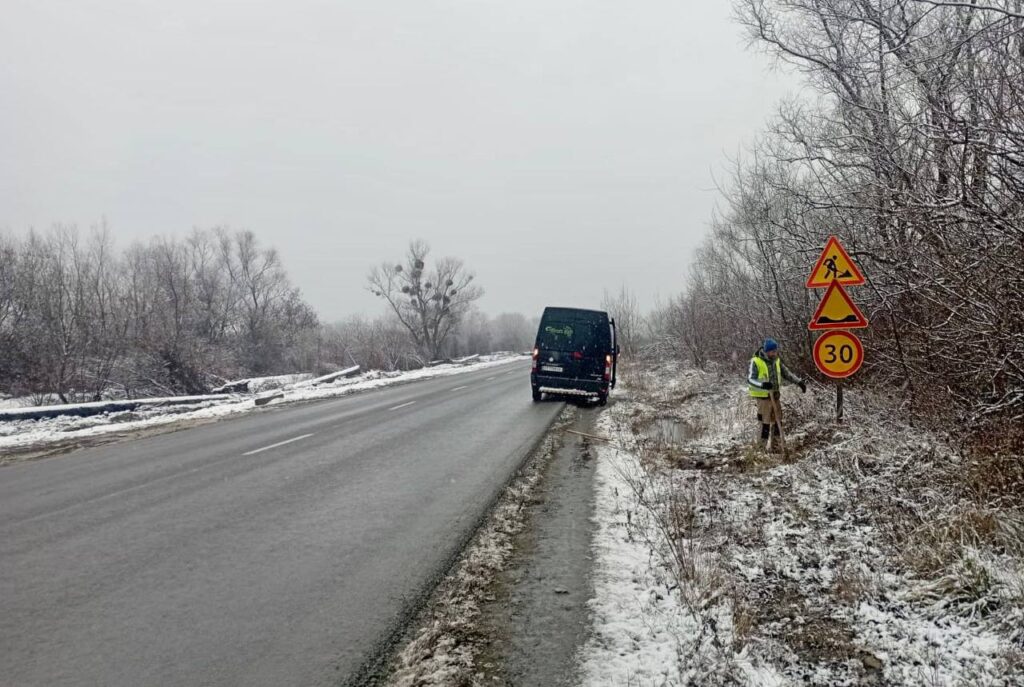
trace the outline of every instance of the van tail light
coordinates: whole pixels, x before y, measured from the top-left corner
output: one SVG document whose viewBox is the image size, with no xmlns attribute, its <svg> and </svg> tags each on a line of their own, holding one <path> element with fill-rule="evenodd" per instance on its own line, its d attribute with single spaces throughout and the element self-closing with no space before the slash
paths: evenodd
<svg viewBox="0 0 1024 687">
<path fill-rule="evenodd" d="M 576 351 L 572 353 L 572 358 L 577 361 L 582 360 L 584 356 L 582 352 L 580 351 Z"/>
<path fill-rule="evenodd" d="M 609 381 L 611 380 L 613 361 L 613 357 L 610 355 L 606 355 L 605 363 L 604 376 L 604 381 Z"/>
<path fill-rule="evenodd" d="M 532 372 L 536 372 L 538 369 L 539 352 L 539 348 L 534 348 L 532 352 Z"/>
</svg>

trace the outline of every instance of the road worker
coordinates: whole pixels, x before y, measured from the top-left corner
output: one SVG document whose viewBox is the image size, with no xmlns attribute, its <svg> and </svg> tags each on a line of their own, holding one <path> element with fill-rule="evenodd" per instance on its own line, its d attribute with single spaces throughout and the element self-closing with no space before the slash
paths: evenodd
<svg viewBox="0 0 1024 687">
<path fill-rule="evenodd" d="M 750 396 L 756 401 L 757 419 L 762 424 L 755 444 L 764 450 L 767 446 L 770 435 L 774 434 L 775 438 L 772 442 L 772 451 L 779 451 L 778 440 L 781 430 L 781 409 L 780 392 L 782 383 L 787 382 L 799 386 L 802 392 L 806 393 L 806 381 L 793 373 L 783 364 L 780 356 L 778 343 L 772 338 L 767 338 L 760 349 L 754 355 L 750 361 L 748 375 L 748 385 Z"/>
</svg>

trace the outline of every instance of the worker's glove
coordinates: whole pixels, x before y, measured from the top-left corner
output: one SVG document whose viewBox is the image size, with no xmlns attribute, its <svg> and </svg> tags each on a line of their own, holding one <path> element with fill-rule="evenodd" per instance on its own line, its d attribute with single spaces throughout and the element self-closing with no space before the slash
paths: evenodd
<svg viewBox="0 0 1024 687">
<path fill-rule="evenodd" d="M 774 388 L 774 387 L 773 383 L 769 381 L 766 381 L 762 383 L 762 387 L 760 387 L 764 390 L 770 390 Z"/>
<path fill-rule="evenodd" d="M 802 393 L 806 393 L 807 387 L 807 385 L 805 381 L 801 380 L 799 383 L 799 387 L 800 387 Z"/>
</svg>

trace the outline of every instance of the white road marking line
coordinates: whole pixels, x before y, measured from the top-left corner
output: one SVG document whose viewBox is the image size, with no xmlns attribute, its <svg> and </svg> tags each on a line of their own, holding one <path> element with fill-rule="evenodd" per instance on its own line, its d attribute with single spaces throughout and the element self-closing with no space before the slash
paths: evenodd
<svg viewBox="0 0 1024 687">
<path fill-rule="evenodd" d="M 491 381 L 497 378 L 493 376 L 488 378 L 487 378 L 483 381 Z"/>
<path fill-rule="evenodd" d="M 241 455 L 247 456 L 256 454 L 282 446 L 288 444 L 313 436 L 316 433 L 309 433 L 267 446 L 244 453 Z"/>
<path fill-rule="evenodd" d="M 416 403 L 416 401 L 412 401 L 405 403 L 389 408 L 389 411 L 394 411 L 412 405 Z"/>
<path fill-rule="evenodd" d="M 470 387 L 466 386 L 460 386 L 451 390 L 452 392 L 462 390 Z"/>
</svg>

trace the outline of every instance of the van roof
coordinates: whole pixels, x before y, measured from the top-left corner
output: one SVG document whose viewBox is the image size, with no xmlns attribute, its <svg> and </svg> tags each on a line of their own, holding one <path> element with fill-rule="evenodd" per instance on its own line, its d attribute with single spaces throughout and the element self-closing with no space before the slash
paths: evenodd
<svg viewBox="0 0 1024 687">
<path fill-rule="evenodd" d="M 544 311 L 544 315 L 553 314 L 551 315 L 567 313 L 584 313 L 594 315 L 601 315 L 608 316 L 606 311 L 569 307 L 565 307 L 547 306 Z"/>
</svg>

